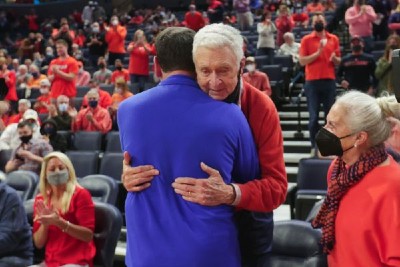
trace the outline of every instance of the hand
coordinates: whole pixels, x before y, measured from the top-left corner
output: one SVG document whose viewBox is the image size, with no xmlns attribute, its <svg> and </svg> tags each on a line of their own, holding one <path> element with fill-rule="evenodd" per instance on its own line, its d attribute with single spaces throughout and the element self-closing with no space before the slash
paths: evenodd
<svg viewBox="0 0 400 267">
<path fill-rule="evenodd" d="M 362 14 L 366 13 L 366 6 L 364 5 L 363 4 L 360 8 L 360 14 Z"/>
<path fill-rule="evenodd" d="M 159 175 L 159 171 L 151 165 L 145 165 L 134 167 L 130 166 L 131 162 L 131 158 L 128 152 L 124 152 L 123 168 L 123 172 L 121 177 L 123 185 L 127 191 L 132 192 L 139 192 L 144 190 L 151 186 L 151 182 L 155 175 Z"/>
<path fill-rule="evenodd" d="M 225 183 L 218 170 L 212 168 L 201 162 L 201 169 L 209 175 L 209 177 L 205 179 L 199 179 L 187 177 L 178 177 L 172 185 L 176 193 L 182 195 L 183 199 L 188 201 L 206 206 L 215 206 L 223 204 L 231 204 L 234 200 L 234 192 L 232 186 L 225 184 Z"/>
<path fill-rule="evenodd" d="M 70 117 L 74 118 L 76 117 L 78 113 L 76 109 L 69 106 L 67 111 Z"/>
<path fill-rule="evenodd" d="M 342 87 L 347 90 L 349 86 L 349 82 L 348 82 L 345 80 L 344 79 L 341 83 L 341 87 Z"/>
<path fill-rule="evenodd" d="M 49 140 L 49 135 L 42 135 L 42 139 L 48 143 L 49 143 L 50 139 Z"/>
<path fill-rule="evenodd" d="M 27 150 L 20 150 L 16 153 L 22 158 L 32 160 L 35 158 L 35 155 L 31 152 Z"/>
<path fill-rule="evenodd" d="M 36 215 L 33 221 L 37 221 L 41 224 L 47 226 L 51 225 L 55 225 L 60 219 L 59 214 L 54 210 L 48 207 L 44 204 L 43 200 L 39 200 L 36 205 Z"/>
<path fill-rule="evenodd" d="M 53 67 L 52 65 L 52 69 L 53 73 L 57 74 L 59 70 L 58 66 L 54 65 Z"/>
<path fill-rule="evenodd" d="M 58 115 L 56 106 L 54 104 L 50 104 L 47 108 L 49 112 L 50 117 L 54 117 Z"/>
<path fill-rule="evenodd" d="M 340 62 L 340 61 L 336 55 L 335 52 L 332 52 L 332 53 L 329 60 L 335 64 L 339 64 Z"/>
<path fill-rule="evenodd" d="M 93 122 L 93 114 L 90 112 L 89 111 L 86 115 L 86 119 L 91 122 Z"/>
</svg>

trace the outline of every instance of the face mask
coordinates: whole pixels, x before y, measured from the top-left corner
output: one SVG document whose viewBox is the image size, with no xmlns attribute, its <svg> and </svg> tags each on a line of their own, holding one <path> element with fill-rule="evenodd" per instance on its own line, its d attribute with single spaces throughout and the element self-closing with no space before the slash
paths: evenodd
<svg viewBox="0 0 400 267">
<path fill-rule="evenodd" d="M 98 67 L 102 69 L 103 67 L 104 69 L 105 65 L 104 63 L 100 63 L 99 62 Z"/>
<path fill-rule="evenodd" d="M 245 68 L 250 72 L 256 71 L 255 70 L 255 65 L 253 64 L 248 64 L 250 65 L 246 65 Z"/>
<path fill-rule="evenodd" d="M 324 29 L 324 24 L 321 22 L 316 22 L 314 26 L 314 30 L 317 32 L 322 32 Z"/>
<path fill-rule="evenodd" d="M 118 24 L 118 20 L 112 20 L 111 23 L 113 26 L 117 26 Z"/>
<path fill-rule="evenodd" d="M 68 183 L 67 182 L 69 177 L 68 169 L 63 169 L 65 170 L 50 172 L 48 172 L 47 176 L 47 180 L 50 185 L 54 185 L 55 186 Z"/>
<path fill-rule="evenodd" d="M 82 74 L 83 73 L 83 69 L 81 67 L 78 71 L 78 73 Z"/>
<path fill-rule="evenodd" d="M 36 79 L 40 76 L 39 75 L 37 72 L 34 72 L 32 73 L 31 74 L 34 79 Z"/>
<path fill-rule="evenodd" d="M 55 128 L 51 127 L 46 127 L 44 128 L 43 129 L 43 134 L 46 135 L 52 135 L 56 133 L 56 132 Z"/>
<path fill-rule="evenodd" d="M 47 89 L 40 89 L 40 93 L 43 94 L 48 94 L 49 92 L 49 90 Z"/>
<path fill-rule="evenodd" d="M 237 77 L 238 81 L 236 86 L 231 94 L 226 98 L 223 101 L 227 103 L 231 103 L 238 104 L 239 102 L 240 93 L 242 84 L 241 83 L 241 69 L 240 67 Z"/>
<path fill-rule="evenodd" d="M 99 33 L 100 29 L 97 27 L 93 27 L 92 30 L 93 33 Z"/>
<path fill-rule="evenodd" d="M 53 53 L 52 52 L 48 52 L 45 54 L 49 57 L 53 56 Z"/>
<path fill-rule="evenodd" d="M 398 45 L 390 45 L 390 48 L 393 50 L 398 48 Z"/>
<path fill-rule="evenodd" d="M 120 88 L 116 88 L 115 91 L 117 94 L 122 94 L 122 89 Z"/>
<path fill-rule="evenodd" d="M 120 70 L 121 72 L 122 68 L 121 66 L 117 66 L 116 68 L 119 72 Z"/>
<path fill-rule="evenodd" d="M 30 135 L 24 136 L 20 136 L 20 139 L 23 144 L 27 144 L 32 138 L 32 134 Z"/>
<path fill-rule="evenodd" d="M 68 109 L 68 104 L 66 103 L 62 103 L 58 105 L 60 112 L 66 112 Z"/>
<path fill-rule="evenodd" d="M 98 104 L 98 101 L 96 100 L 92 100 L 88 101 L 89 106 L 92 108 L 96 108 Z"/>
<path fill-rule="evenodd" d="M 362 50 L 362 46 L 360 45 L 355 45 L 352 47 L 352 51 L 355 52 L 360 52 Z"/>
<path fill-rule="evenodd" d="M 343 153 L 354 147 L 354 144 L 352 147 L 348 148 L 345 150 L 342 148 L 340 140 L 348 137 L 354 134 L 350 134 L 339 138 L 337 136 L 326 129 L 325 128 L 321 128 L 317 134 L 315 140 L 319 150 L 322 156 L 337 156 L 342 157 Z"/>
</svg>

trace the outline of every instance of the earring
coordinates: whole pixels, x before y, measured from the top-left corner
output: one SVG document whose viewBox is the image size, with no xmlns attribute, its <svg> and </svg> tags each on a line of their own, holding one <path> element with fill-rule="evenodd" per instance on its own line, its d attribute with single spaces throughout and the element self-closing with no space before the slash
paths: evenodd
<svg viewBox="0 0 400 267">
<path fill-rule="evenodd" d="M 357 144 L 355 144 L 354 147 L 357 148 Z"/>
</svg>

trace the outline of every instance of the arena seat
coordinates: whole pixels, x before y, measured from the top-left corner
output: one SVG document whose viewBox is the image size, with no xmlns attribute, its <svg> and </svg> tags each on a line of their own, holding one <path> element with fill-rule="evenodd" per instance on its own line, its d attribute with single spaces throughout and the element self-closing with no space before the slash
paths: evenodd
<svg viewBox="0 0 400 267">
<path fill-rule="evenodd" d="M 118 193 L 118 186 L 116 181 L 111 177 L 105 175 L 97 174 L 93 174 L 84 177 L 79 180 L 79 184 L 85 188 L 91 193 L 93 201 L 98 202 L 107 203 L 112 205 L 116 205 L 116 201 Z"/>
</svg>

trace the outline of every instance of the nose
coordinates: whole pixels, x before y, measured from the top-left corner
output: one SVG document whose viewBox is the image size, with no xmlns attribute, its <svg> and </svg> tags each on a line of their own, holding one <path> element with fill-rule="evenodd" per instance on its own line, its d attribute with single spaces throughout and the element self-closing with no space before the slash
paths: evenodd
<svg viewBox="0 0 400 267">
<path fill-rule="evenodd" d="M 212 73 L 210 76 L 209 85 L 211 89 L 213 89 L 217 88 L 221 81 L 216 74 L 217 73 Z"/>
</svg>

